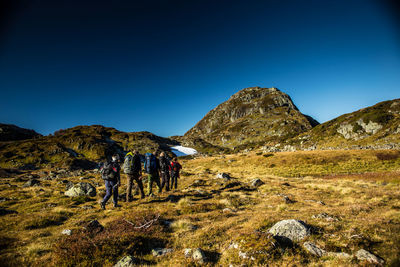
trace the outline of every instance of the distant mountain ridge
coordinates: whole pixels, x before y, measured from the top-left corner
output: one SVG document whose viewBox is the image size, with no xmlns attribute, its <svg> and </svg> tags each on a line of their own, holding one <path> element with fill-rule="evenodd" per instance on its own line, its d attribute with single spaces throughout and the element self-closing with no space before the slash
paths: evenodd
<svg viewBox="0 0 400 267">
<path fill-rule="evenodd" d="M 200 138 L 209 143 L 216 146 L 226 147 L 231 149 L 242 148 L 248 146 L 257 146 L 267 142 L 276 143 L 297 135 L 310 129 L 319 124 L 318 122 L 309 116 L 302 114 L 294 104 L 290 97 L 276 88 L 249 87 L 242 90 L 233 95 L 227 100 L 206 114 L 204 118 L 200 121 L 184 135 L 184 139 L 188 140 Z"/>
<path fill-rule="evenodd" d="M 122 132 L 110 127 L 105 127 L 100 125 L 80 126 L 58 131 L 53 135 L 43 136 L 34 131 L 7 124 L 0 124 L 0 168 L 11 168 L 61 167 L 72 169 L 88 169 L 96 167 L 97 163 L 116 153 L 123 155 L 128 150 L 136 149 L 143 153 L 158 150 L 169 152 L 171 146 L 180 145 L 191 147 L 203 154 L 228 153 L 255 149 L 272 152 L 281 151 L 327 149 L 400 149 L 400 99 L 384 101 L 320 124 L 312 118 L 301 113 L 288 95 L 275 88 L 249 87 L 238 92 L 212 110 L 183 136 L 161 137 L 148 132 Z"/>
</svg>

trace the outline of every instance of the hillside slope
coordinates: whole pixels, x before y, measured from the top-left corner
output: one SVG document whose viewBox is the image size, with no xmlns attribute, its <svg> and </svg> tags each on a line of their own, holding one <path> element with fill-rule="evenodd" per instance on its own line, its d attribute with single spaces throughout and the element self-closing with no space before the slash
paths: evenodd
<svg viewBox="0 0 400 267">
<path fill-rule="evenodd" d="M 7 168 L 32 168 L 48 166 L 60 166 L 75 169 L 81 168 L 88 169 L 95 167 L 96 162 L 103 160 L 114 153 L 118 153 L 122 155 L 125 150 L 138 149 L 141 153 L 150 152 L 157 150 L 162 150 L 169 151 L 169 145 L 177 145 L 177 142 L 169 139 L 160 137 L 148 132 L 132 132 L 128 133 L 119 131 L 113 128 L 96 125 L 91 126 L 79 126 L 68 129 L 55 132 L 54 135 L 45 136 L 35 139 L 26 140 L 11 142 L 0 142 L 0 167 Z"/>
<path fill-rule="evenodd" d="M 308 132 L 302 134 L 288 141 L 289 144 L 301 149 L 319 149 L 342 148 L 351 148 L 355 149 L 362 148 L 385 148 L 383 149 L 400 148 L 400 99 L 396 99 L 377 103 L 376 105 L 364 108 L 354 112 L 340 116 L 332 120 L 319 125 Z"/>
<path fill-rule="evenodd" d="M 184 135 L 184 139 L 189 140 L 200 138 L 213 145 L 225 147 L 233 149 L 241 149 L 266 143 L 275 143 L 297 135 L 310 129 L 319 123 L 313 119 L 301 113 L 288 95 L 275 88 L 250 87 L 242 90 L 230 97 L 230 99 L 215 108 L 206 114 L 204 118 L 200 121 Z"/>
<path fill-rule="evenodd" d="M 21 128 L 15 125 L 9 124 L 4 124 L 0 123 L 0 141 L 9 141 L 24 140 L 28 139 L 37 138 L 41 136 L 41 135 L 33 130 Z"/>
</svg>

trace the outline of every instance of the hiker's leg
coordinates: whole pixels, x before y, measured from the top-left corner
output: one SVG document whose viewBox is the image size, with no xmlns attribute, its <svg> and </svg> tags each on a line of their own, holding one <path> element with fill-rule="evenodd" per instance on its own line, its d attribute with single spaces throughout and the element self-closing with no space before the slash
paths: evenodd
<svg viewBox="0 0 400 267">
<path fill-rule="evenodd" d="M 170 189 L 170 176 L 168 172 L 165 173 L 166 183 L 166 191 L 169 191 Z"/>
<path fill-rule="evenodd" d="M 166 184 L 165 173 L 163 172 L 161 172 L 161 178 L 160 176 L 161 180 L 161 189 L 164 188 L 165 182 Z"/>
<path fill-rule="evenodd" d="M 109 180 L 105 180 L 106 195 L 104 197 L 102 202 L 105 204 L 106 204 L 106 203 L 109 199 L 111 197 L 112 191 L 112 186 Z"/>
<path fill-rule="evenodd" d="M 114 205 L 116 205 L 118 201 L 118 186 L 116 186 L 117 182 L 115 181 L 112 182 L 113 190 L 113 201 Z"/>
<path fill-rule="evenodd" d="M 129 199 L 132 199 L 132 194 L 131 192 L 132 188 L 133 178 L 131 174 L 128 174 L 127 177 L 127 185 L 126 200 L 127 202 L 131 200 Z"/>
<path fill-rule="evenodd" d="M 154 175 L 155 181 L 158 187 L 159 191 L 160 194 L 162 192 L 162 188 L 160 184 L 160 179 L 159 174 L 157 171 Z"/>
<path fill-rule="evenodd" d="M 148 193 L 149 195 L 153 192 L 152 191 L 153 178 L 151 174 L 148 174 Z"/>
<path fill-rule="evenodd" d="M 138 173 L 135 177 L 136 182 L 139 189 L 140 190 L 141 198 L 144 198 L 145 196 L 143 188 L 143 184 L 139 174 Z"/>
</svg>

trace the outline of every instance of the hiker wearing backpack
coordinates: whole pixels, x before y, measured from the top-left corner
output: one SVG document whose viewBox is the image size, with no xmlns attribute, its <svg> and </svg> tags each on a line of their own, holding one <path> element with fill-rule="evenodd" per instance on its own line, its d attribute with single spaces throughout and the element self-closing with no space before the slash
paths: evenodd
<svg viewBox="0 0 400 267">
<path fill-rule="evenodd" d="M 127 183 L 126 202 L 131 202 L 132 200 L 132 190 L 133 180 L 135 180 L 139 188 L 141 195 L 141 199 L 145 198 L 145 196 L 143 188 L 141 168 L 141 162 L 139 152 L 135 150 L 132 154 L 132 152 L 127 153 L 124 160 L 123 169 L 125 174 L 127 174 Z"/>
<path fill-rule="evenodd" d="M 166 191 L 169 191 L 170 189 L 169 185 L 170 183 L 170 174 L 169 176 L 170 170 L 170 163 L 166 156 L 164 152 L 161 152 L 159 160 L 160 167 L 160 171 L 161 179 L 162 179 L 161 188 L 164 188 L 164 185 L 166 185 Z"/>
<path fill-rule="evenodd" d="M 182 168 L 181 164 L 178 162 L 176 156 L 171 162 L 171 190 L 174 186 L 175 189 L 177 189 L 177 181 L 180 176 L 180 171 Z"/>
<path fill-rule="evenodd" d="M 159 170 L 160 168 L 158 159 L 156 157 L 156 152 L 153 153 L 146 153 L 145 156 L 144 168 L 146 173 L 148 174 L 148 196 L 152 195 L 152 187 L 154 182 L 155 182 L 159 190 L 160 194 L 162 189 L 160 185 Z"/>
<path fill-rule="evenodd" d="M 118 158 L 117 155 L 113 155 L 111 161 L 106 161 L 108 162 L 104 163 L 100 171 L 102 179 L 105 181 L 106 193 L 105 197 L 103 199 L 100 203 L 100 207 L 104 210 L 107 202 L 110 198 L 112 194 L 113 197 L 113 201 L 114 207 L 120 207 L 120 205 L 118 205 L 118 187 L 120 184 L 120 166 L 118 162 Z"/>
</svg>

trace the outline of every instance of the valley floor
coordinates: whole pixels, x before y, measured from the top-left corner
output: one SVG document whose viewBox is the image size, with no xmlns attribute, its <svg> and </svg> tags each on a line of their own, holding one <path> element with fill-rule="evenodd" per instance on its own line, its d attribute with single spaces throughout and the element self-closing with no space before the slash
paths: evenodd
<svg viewBox="0 0 400 267">
<path fill-rule="evenodd" d="M 202 264 L 191 257 L 185 257 L 185 249 L 202 249 L 206 258 L 204 264 L 211 266 L 255 266 L 350 266 L 369 265 L 367 261 L 360 261 L 353 255 L 360 249 L 364 249 L 384 259 L 385 265 L 399 266 L 400 253 L 400 151 L 347 150 L 342 151 L 285 152 L 272 154 L 253 153 L 186 159 L 181 161 L 184 168 L 176 191 L 164 192 L 158 195 L 141 200 L 136 196 L 132 203 L 120 202 L 121 208 L 112 208 L 110 203 L 105 211 L 101 210 L 98 201 L 104 194 L 104 186 L 99 174 L 87 171 L 74 175 L 58 171 L 58 178 L 47 178 L 49 173 L 42 170 L 8 175 L 1 173 L 0 184 L 0 266 L 38 265 L 43 266 L 112 266 L 129 253 L 141 265 L 174 266 L 194 266 Z M 310 236 L 287 247 L 281 246 L 268 236 L 268 231 L 275 223 L 286 219 L 301 220 L 312 226 L 314 230 Z M 78 182 L 89 182 L 97 186 L 97 197 L 70 198 L 64 195 L 65 187 L 63 180 Z M 350 255 L 347 259 L 327 254 L 320 257 L 311 255 L 303 246 L 306 241 L 311 242 L 328 252 L 344 252 Z M 98 220 L 104 227 L 104 231 L 81 230 L 92 220 Z M 41 177 L 39 186 L 22 187 L 28 180 L 36 175 Z M 151 252 L 156 248 L 170 248 L 165 255 L 157 256 Z M 217 173 L 228 173 L 231 179 L 217 178 Z M 120 194 L 125 193 L 125 178 L 123 174 Z M 259 178 L 265 184 L 254 186 L 252 181 Z M 66 229 L 72 230 L 70 236 L 61 233 Z"/>
</svg>

